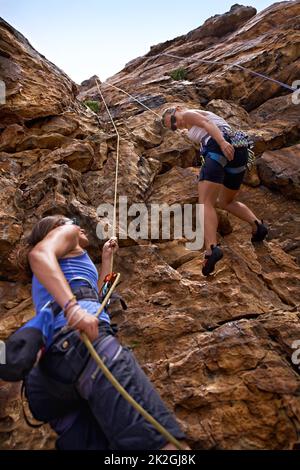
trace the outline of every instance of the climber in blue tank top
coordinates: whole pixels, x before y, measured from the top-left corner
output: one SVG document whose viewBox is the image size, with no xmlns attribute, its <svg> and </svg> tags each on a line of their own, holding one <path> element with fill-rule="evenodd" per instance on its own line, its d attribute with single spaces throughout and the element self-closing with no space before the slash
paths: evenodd
<svg viewBox="0 0 300 470">
<path fill-rule="evenodd" d="M 72 291 L 81 287 L 90 287 L 99 295 L 105 276 L 110 272 L 110 261 L 113 251 L 117 249 L 117 244 L 114 238 L 104 244 L 102 256 L 102 262 L 100 276 L 85 248 L 89 243 L 84 229 L 79 227 L 75 218 L 71 219 L 61 216 L 50 216 L 42 219 L 39 224 L 35 226 L 25 246 L 20 252 L 16 261 L 16 266 L 25 271 L 27 275 L 32 275 L 32 297 L 36 315 L 20 329 L 37 329 L 41 331 L 46 348 L 50 345 L 56 332 L 68 324 L 59 300 L 67 295 L 72 296 Z M 72 314 L 72 324 L 78 321 L 79 326 L 83 326 L 82 331 L 89 332 L 89 337 L 96 337 L 98 320 L 90 315 L 83 315 L 87 312 L 95 314 L 101 305 L 96 293 L 93 299 L 84 299 L 70 302 L 69 308 L 78 306 L 77 311 Z M 68 239 L 74 237 L 74 229 L 79 240 L 73 249 L 65 254 L 67 247 L 62 246 L 55 257 L 48 248 L 59 235 L 62 228 Z M 46 250 L 38 250 L 37 259 L 28 262 L 33 252 L 37 254 L 37 247 L 42 246 L 44 240 L 40 238 L 49 232 Z M 110 319 L 106 309 L 104 309 L 99 316 L 99 320 L 109 323 Z M 42 266 L 46 262 L 53 272 L 53 279 L 49 278 Z M 30 263 L 36 263 L 36 273 L 32 273 Z M 53 306 L 56 306 L 56 314 L 53 316 Z M 53 292 L 47 285 L 54 286 Z M 90 336 L 91 327 L 94 335 Z M 45 279 L 48 289 L 45 288 Z M 82 318 L 79 320 L 80 314 Z"/>
<path fill-rule="evenodd" d="M 98 319 L 96 314 L 101 306 L 99 291 L 107 274 L 111 271 L 112 254 L 118 249 L 117 240 L 112 238 L 103 245 L 100 274 L 85 250 L 89 243 L 84 229 L 72 219 L 59 215 L 42 218 L 34 227 L 20 256 L 17 264 L 25 269 L 27 262 L 28 274 L 32 274 L 32 296 L 37 316 L 29 322 L 33 332 L 41 329 L 46 340 L 46 346 L 38 356 L 38 361 L 25 377 L 25 391 L 32 414 L 39 421 L 48 422 L 58 435 L 56 445 L 58 449 L 71 450 L 142 450 L 177 449 L 174 445 L 169 443 L 128 401 L 123 399 L 117 390 L 98 367 L 81 338 L 80 333 L 84 332 L 93 344 L 97 353 L 123 388 L 170 433 L 177 439 L 185 438 L 171 412 L 167 408 L 129 349 L 121 345 L 116 337 L 116 329 L 111 325 L 107 311 L 103 311 Z M 27 322 L 27 332 L 31 331 Z M 27 335 L 27 346 L 30 341 Z"/>
</svg>

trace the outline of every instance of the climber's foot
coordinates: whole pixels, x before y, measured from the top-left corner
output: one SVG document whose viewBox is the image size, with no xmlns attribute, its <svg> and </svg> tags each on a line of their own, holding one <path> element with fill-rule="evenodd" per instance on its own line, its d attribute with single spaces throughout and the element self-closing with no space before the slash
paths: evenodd
<svg viewBox="0 0 300 470">
<path fill-rule="evenodd" d="M 205 256 L 204 265 L 202 269 L 202 275 L 207 276 L 213 272 L 215 268 L 216 263 L 220 260 L 221 260 L 223 256 L 223 252 L 222 251 L 218 245 L 217 246 L 211 245 L 211 254 L 206 254 Z"/>
<path fill-rule="evenodd" d="M 255 233 L 252 234 L 251 242 L 260 242 L 264 240 L 268 234 L 268 230 L 267 226 L 263 223 L 263 219 L 260 224 L 260 222 L 256 220 L 255 223 L 257 228 L 256 229 Z"/>
</svg>

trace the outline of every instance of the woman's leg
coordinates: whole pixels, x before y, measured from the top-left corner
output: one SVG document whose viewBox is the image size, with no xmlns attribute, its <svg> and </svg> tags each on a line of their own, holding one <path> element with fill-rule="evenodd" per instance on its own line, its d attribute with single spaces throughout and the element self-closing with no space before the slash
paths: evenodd
<svg viewBox="0 0 300 470">
<path fill-rule="evenodd" d="M 211 181 L 203 180 L 198 183 L 199 203 L 204 205 L 204 239 L 206 251 L 207 254 L 211 254 L 211 245 L 217 245 L 217 235 L 218 219 L 215 207 L 218 196 L 222 186 L 221 184 L 212 182 Z"/>
<path fill-rule="evenodd" d="M 222 185 L 219 195 L 218 206 L 222 209 L 227 211 L 239 218 L 247 222 L 251 225 L 252 229 L 252 233 L 255 233 L 257 229 L 256 220 L 259 224 L 261 222 L 250 209 L 244 204 L 236 200 L 235 199 L 239 192 L 239 189 L 237 190 L 230 189 Z"/>
</svg>

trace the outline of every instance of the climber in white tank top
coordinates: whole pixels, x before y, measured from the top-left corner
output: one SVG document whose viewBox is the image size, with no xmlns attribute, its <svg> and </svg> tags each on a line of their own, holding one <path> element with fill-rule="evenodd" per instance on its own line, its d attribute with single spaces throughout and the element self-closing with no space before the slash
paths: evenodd
<svg viewBox="0 0 300 470">
<path fill-rule="evenodd" d="M 234 147 L 226 141 L 222 132 L 223 130 L 230 129 L 229 124 L 222 118 L 211 112 L 193 109 L 189 109 L 178 106 L 179 107 L 166 109 L 162 116 L 162 121 L 165 126 L 171 128 L 172 130 L 181 129 L 188 129 L 188 135 L 190 139 L 202 145 L 206 144 L 210 137 L 214 138 L 219 145 L 222 151 L 228 160 L 233 160 L 234 156 Z M 176 125 L 174 119 L 175 117 Z"/>
<path fill-rule="evenodd" d="M 204 147 L 205 162 L 201 168 L 198 187 L 199 197 L 199 203 L 204 205 L 204 239 L 206 252 L 202 270 L 203 275 L 207 276 L 213 272 L 216 264 L 223 257 L 223 253 L 217 242 L 218 217 L 215 208 L 217 201 L 219 207 L 248 222 L 252 228 L 252 242 L 263 241 L 268 232 L 267 228 L 245 204 L 235 200 L 243 180 L 248 159 L 248 147 L 244 145 L 240 148 L 234 148 L 231 144 L 231 138 L 225 133 L 231 130 L 230 125 L 222 118 L 211 112 L 177 106 L 173 108 L 169 108 L 164 111 L 161 120 L 163 126 L 174 131 L 178 129 L 188 129 L 188 137 Z"/>
</svg>

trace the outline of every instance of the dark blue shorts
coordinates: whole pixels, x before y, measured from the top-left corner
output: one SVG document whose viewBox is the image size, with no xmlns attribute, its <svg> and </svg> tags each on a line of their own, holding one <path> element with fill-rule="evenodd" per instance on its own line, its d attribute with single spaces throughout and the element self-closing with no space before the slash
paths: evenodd
<svg viewBox="0 0 300 470">
<path fill-rule="evenodd" d="M 237 174 L 233 174 L 226 171 L 226 168 L 237 168 L 246 165 L 248 160 L 248 152 L 247 148 L 236 148 L 235 151 L 234 159 L 227 164 L 225 168 L 218 162 L 212 159 L 207 154 L 204 163 L 201 168 L 198 180 L 201 181 L 210 181 L 216 183 L 221 184 L 229 189 L 235 190 L 239 189 L 243 181 L 245 170 Z M 219 146 L 215 140 L 211 138 L 208 142 L 205 148 L 205 153 L 210 152 L 217 153 L 224 156 Z M 230 143 L 230 139 L 227 139 Z"/>
<path fill-rule="evenodd" d="M 39 366 L 32 371 L 26 381 L 26 392 L 31 410 L 35 418 L 50 422 L 51 426 L 58 433 L 57 448 L 65 450 L 72 449 L 125 450 L 157 450 L 162 448 L 168 441 L 126 401 L 105 377 L 92 358 L 86 359 L 80 338 L 73 331 L 58 339 L 49 350 Z M 122 347 L 109 329 L 105 328 L 107 334 L 102 333 L 94 343 L 94 347 L 112 373 L 130 395 L 151 415 L 175 437 L 180 440 L 185 438 L 174 417 L 165 405 L 136 360 L 132 352 L 126 347 Z M 75 358 L 80 372 L 75 383 L 71 383 L 72 374 L 75 370 L 73 358 L 73 345 L 78 353 Z M 68 398 L 68 385 L 71 393 Z M 64 348 L 67 340 L 69 346 Z M 84 365 L 83 370 L 79 361 Z"/>
</svg>

